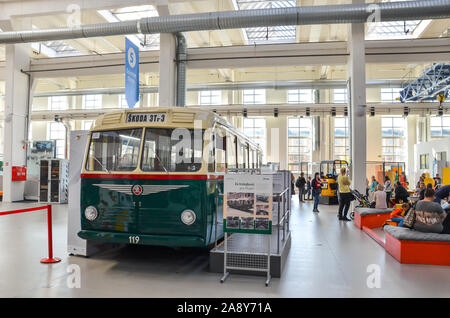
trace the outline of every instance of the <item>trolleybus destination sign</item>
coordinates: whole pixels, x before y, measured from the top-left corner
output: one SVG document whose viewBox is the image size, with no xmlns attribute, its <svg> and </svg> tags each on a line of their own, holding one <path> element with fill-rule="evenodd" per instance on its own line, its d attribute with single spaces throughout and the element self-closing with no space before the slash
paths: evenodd
<svg viewBox="0 0 450 318">
<path fill-rule="evenodd" d="M 273 199 L 272 194 L 273 190 L 273 175 L 234 174 L 226 174 L 224 178 L 224 232 L 267 234 L 271 234 L 272 228 L 272 205 Z"/>
<path fill-rule="evenodd" d="M 166 121 L 166 117 L 167 117 L 165 113 L 128 113 L 127 116 L 126 121 L 127 123 L 134 122 L 141 123 L 139 122 L 152 123 L 163 123 Z"/>
</svg>

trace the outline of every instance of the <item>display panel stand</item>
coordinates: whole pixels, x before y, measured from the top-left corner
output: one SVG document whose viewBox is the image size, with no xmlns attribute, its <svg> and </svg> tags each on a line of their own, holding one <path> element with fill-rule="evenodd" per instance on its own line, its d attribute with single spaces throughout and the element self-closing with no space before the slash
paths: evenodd
<svg viewBox="0 0 450 318">
<path fill-rule="evenodd" d="M 266 266 L 261 267 L 255 259 L 252 263 L 252 258 L 247 258 L 247 264 L 250 266 L 245 267 L 237 262 L 233 263 L 232 255 L 228 255 L 228 234 L 226 231 L 224 234 L 224 242 L 223 265 L 223 275 L 220 281 L 223 284 L 230 274 L 229 270 L 245 271 L 258 272 L 266 272 L 266 278 L 265 287 L 269 286 L 271 279 L 270 268 L 271 244 L 271 240 L 270 236 L 267 236 L 267 248 L 266 261 L 262 263 Z"/>
<path fill-rule="evenodd" d="M 280 278 L 290 250 L 291 242 L 290 218 L 291 206 L 290 179 L 290 171 L 277 171 L 273 176 L 273 187 L 274 191 L 273 198 L 272 234 L 223 233 L 225 239 L 219 244 L 216 243 L 214 248 L 210 250 L 209 271 L 216 273 L 222 273 L 221 282 L 225 281 L 231 273 L 261 276 L 269 274 L 268 278 L 276 277 Z M 225 219 L 220 216 L 216 218 L 216 238 L 223 236 L 219 232 L 223 225 L 220 222 Z M 224 194 L 220 194 L 216 202 L 219 208 L 224 206 L 222 198 Z M 274 177 L 279 174 L 284 176 Z M 270 284 L 270 278 L 266 281 Z M 279 186 L 274 186 L 279 182 Z M 270 254 L 268 251 L 270 246 Z"/>
<path fill-rule="evenodd" d="M 227 171 L 224 182 L 224 234 L 223 267 L 223 275 L 220 281 L 222 284 L 229 277 L 230 271 L 249 272 L 258 272 L 266 274 L 266 286 L 270 285 L 271 275 L 270 269 L 271 257 L 272 215 L 273 175 L 262 175 L 260 169 L 234 169 Z M 242 235 L 247 238 L 247 242 L 242 245 L 234 246 L 228 246 L 233 244 L 233 240 L 230 241 L 230 233 L 233 235 Z M 264 245 L 266 246 L 265 252 L 258 249 Z M 256 253 L 255 248 L 259 250 Z"/>
</svg>

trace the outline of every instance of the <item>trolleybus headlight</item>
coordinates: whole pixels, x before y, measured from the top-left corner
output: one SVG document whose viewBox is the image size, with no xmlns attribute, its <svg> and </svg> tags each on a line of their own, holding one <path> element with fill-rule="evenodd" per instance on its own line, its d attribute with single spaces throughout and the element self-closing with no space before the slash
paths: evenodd
<svg viewBox="0 0 450 318">
<path fill-rule="evenodd" d="M 191 210 L 184 210 L 181 215 L 181 219 L 183 223 L 187 225 L 191 225 L 195 222 L 196 218 L 196 214 Z"/>
<path fill-rule="evenodd" d="M 98 215 L 98 213 L 97 209 L 93 206 L 89 206 L 85 209 L 85 213 L 84 213 L 87 220 L 92 221 L 96 219 Z"/>
</svg>

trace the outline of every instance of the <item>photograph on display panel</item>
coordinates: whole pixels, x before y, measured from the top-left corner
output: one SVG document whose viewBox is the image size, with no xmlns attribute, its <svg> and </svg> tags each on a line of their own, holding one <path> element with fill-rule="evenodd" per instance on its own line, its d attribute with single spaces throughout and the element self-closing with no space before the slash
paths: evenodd
<svg viewBox="0 0 450 318">
<path fill-rule="evenodd" d="M 271 234 L 272 214 L 272 176 L 260 175 L 234 175 L 228 175 L 225 179 L 224 212 L 224 231 L 229 232 Z"/>
</svg>

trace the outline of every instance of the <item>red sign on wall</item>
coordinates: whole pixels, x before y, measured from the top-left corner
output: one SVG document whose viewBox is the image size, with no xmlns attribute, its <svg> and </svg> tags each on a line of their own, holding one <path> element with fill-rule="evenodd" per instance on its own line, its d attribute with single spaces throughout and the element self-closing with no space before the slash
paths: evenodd
<svg viewBox="0 0 450 318">
<path fill-rule="evenodd" d="M 12 169 L 12 181 L 26 181 L 26 177 L 27 171 L 26 167 L 17 166 L 13 166 Z"/>
</svg>

